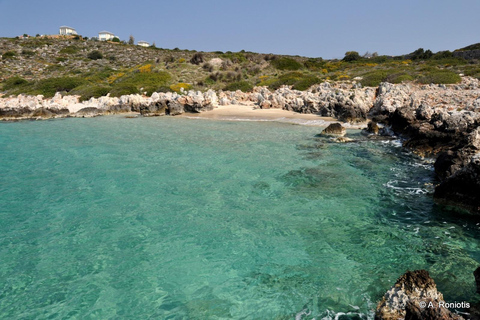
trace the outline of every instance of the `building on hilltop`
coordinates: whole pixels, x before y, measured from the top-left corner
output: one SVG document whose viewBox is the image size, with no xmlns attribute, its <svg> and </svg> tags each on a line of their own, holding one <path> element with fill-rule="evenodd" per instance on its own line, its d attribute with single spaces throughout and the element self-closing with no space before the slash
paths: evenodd
<svg viewBox="0 0 480 320">
<path fill-rule="evenodd" d="M 77 35 L 77 33 L 75 29 L 67 26 L 61 26 L 59 29 L 59 34 L 62 35 Z"/>
<path fill-rule="evenodd" d="M 138 41 L 137 45 L 144 47 L 149 47 L 150 45 L 148 42 L 144 41 Z"/>
<path fill-rule="evenodd" d="M 99 34 L 98 39 L 101 41 L 106 41 L 113 40 L 114 37 L 115 39 L 115 35 L 113 33 L 106 31 L 100 31 Z"/>
</svg>

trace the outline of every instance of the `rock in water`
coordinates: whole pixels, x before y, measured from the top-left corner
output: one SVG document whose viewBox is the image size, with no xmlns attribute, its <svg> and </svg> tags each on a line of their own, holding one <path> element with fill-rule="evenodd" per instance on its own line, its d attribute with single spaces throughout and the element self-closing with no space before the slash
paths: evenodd
<svg viewBox="0 0 480 320">
<path fill-rule="evenodd" d="M 386 292 L 382 300 L 378 303 L 375 315 L 375 319 L 379 320 L 418 319 L 452 319 L 459 320 L 463 318 L 456 314 L 451 313 L 446 307 L 439 306 L 439 302 L 444 302 L 442 293 L 438 292 L 434 281 L 426 270 L 419 270 L 415 271 L 408 271 L 398 279 L 394 286 Z"/>
<path fill-rule="evenodd" d="M 470 319 L 475 320 L 476 320 L 480 319 L 480 302 L 478 302 L 470 307 L 469 310 L 470 315 Z M 474 271 L 474 275 L 476 283 L 476 292 L 479 293 L 480 293 L 480 267 Z"/>
<path fill-rule="evenodd" d="M 327 128 L 322 131 L 322 134 L 326 135 L 337 136 L 344 136 L 346 133 L 346 129 L 339 123 L 331 123 Z"/>
<path fill-rule="evenodd" d="M 472 212 L 480 213 L 480 196 L 479 192 L 480 188 L 480 153 L 477 153 L 465 167 L 457 171 L 435 188 L 434 198 L 439 202 L 444 204 L 457 206 L 468 210 Z"/>
<path fill-rule="evenodd" d="M 380 129 L 377 123 L 378 122 L 370 121 L 367 126 L 367 127 L 366 131 L 373 134 L 377 135 L 379 132 Z"/>
<path fill-rule="evenodd" d="M 354 140 L 350 138 L 341 136 L 339 138 L 338 136 L 335 140 L 335 142 L 342 143 L 344 143 L 353 142 Z"/>
<path fill-rule="evenodd" d="M 474 271 L 474 275 L 476 283 L 476 292 L 480 294 L 480 267 L 478 268 Z"/>
</svg>

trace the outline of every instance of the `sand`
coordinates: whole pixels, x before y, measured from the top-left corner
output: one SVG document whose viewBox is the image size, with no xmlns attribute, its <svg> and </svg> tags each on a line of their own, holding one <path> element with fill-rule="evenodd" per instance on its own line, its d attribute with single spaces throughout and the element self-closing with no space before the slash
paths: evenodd
<svg viewBox="0 0 480 320">
<path fill-rule="evenodd" d="M 305 114 L 279 109 L 259 109 L 252 105 L 229 105 L 225 106 L 219 106 L 211 111 L 193 114 L 191 113 L 185 113 L 180 116 L 182 117 L 196 119 L 208 119 L 230 121 L 271 121 L 287 123 L 325 127 L 334 122 L 339 122 L 338 120 L 330 117 L 324 117 L 314 114 Z M 366 128 L 366 123 L 354 124 L 340 122 L 345 127 L 355 129 Z"/>
</svg>

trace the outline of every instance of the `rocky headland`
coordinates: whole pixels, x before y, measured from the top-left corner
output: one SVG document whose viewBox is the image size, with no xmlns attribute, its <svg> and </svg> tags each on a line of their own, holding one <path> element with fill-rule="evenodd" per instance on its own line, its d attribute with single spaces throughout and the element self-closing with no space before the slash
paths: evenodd
<svg viewBox="0 0 480 320">
<path fill-rule="evenodd" d="M 42 96 L 28 96 L 22 95 L 0 98 L 0 120 L 41 119 L 63 117 L 88 117 L 110 114 L 133 112 L 146 116 L 179 115 L 185 113 L 198 113 L 212 110 L 219 105 L 251 105 L 256 108 L 267 109 L 274 108 L 327 117 L 332 117 L 344 122 L 363 124 L 372 136 L 392 133 L 401 136 L 405 147 L 422 156 L 436 157 L 435 169 L 439 179 L 434 196 L 439 203 L 462 208 L 475 213 L 480 213 L 480 124 L 480 87 L 479 80 L 463 76 L 461 84 L 449 85 L 422 85 L 411 83 L 398 84 L 382 83 L 377 88 L 369 87 L 363 88 L 355 82 L 347 83 L 332 83 L 326 82 L 313 86 L 308 91 L 298 91 L 285 86 L 272 92 L 267 87 L 256 87 L 252 92 L 232 91 L 199 91 L 154 93 L 150 96 L 140 95 L 126 95 L 118 98 L 105 96 L 81 102 L 78 96 L 62 96 L 59 92 L 52 98 L 47 99 Z M 335 128 L 341 135 L 345 134 L 342 129 Z M 380 131 L 378 124 L 385 127 Z"/>
</svg>

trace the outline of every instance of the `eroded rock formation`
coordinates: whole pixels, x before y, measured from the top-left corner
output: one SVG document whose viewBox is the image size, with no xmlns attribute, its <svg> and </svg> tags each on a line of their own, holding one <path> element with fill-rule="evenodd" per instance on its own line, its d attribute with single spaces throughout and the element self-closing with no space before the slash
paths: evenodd
<svg viewBox="0 0 480 320">
<path fill-rule="evenodd" d="M 398 279 L 394 286 L 386 292 L 382 300 L 378 303 L 375 315 L 375 319 L 380 320 L 392 320 L 405 319 L 414 320 L 437 319 L 451 319 L 460 320 L 464 318 L 453 312 L 441 305 L 445 302 L 442 294 L 438 291 L 435 283 L 426 270 L 418 270 L 416 271 L 408 271 Z"/>
</svg>

